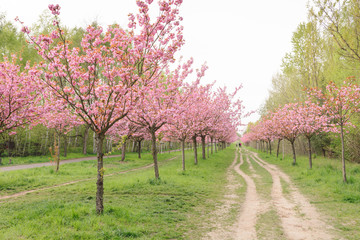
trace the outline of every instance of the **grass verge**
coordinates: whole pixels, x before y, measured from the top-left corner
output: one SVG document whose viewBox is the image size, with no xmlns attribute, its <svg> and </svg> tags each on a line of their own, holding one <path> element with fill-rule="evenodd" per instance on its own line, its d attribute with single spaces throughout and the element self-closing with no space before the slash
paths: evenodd
<svg viewBox="0 0 360 240">
<path fill-rule="evenodd" d="M 106 177 L 104 185 L 105 191 L 104 199 L 105 210 L 102 216 L 95 215 L 95 180 L 34 193 L 0 203 L 0 239 L 195 239 L 202 234 L 201 225 L 215 207 L 214 203 L 220 199 L 226 181 L 224 181 L 227 167 L 231 164 L 234 157 L 234 149 L 229 148 L 212 155 L 209 159 L 203 160 L 199 159 L 199 164 L 194 166 L 192 153 L 187 153 L 187 170 L 182 172 L 180 158 L 164 163 L 160 168 L 160 174 L 161 180 L 154 180 L 153 168 Z M 41 182 L 44 174 L 49 174 L 49 169 L 44 172 L 39 172 L 31 185 L 36 186 Z M 93 167 L 78 166 L 78 174 L 89 171 L 93 174 Z M 159 155 L 169 157 L 175 153 Z M 62 175 L 57 175 L 53 177 L 64 179 Z M 60 171 L 65 172 L 64 166 Z M 21 186 L 14 188 L 20 190 Z M 187 231 L 193 234 L 187 235 Z"/>
</svg>

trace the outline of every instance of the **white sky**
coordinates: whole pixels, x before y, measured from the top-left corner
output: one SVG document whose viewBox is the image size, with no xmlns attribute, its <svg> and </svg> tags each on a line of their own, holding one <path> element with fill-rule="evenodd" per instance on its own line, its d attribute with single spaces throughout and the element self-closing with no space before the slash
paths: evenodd
<svg viewBox="0 0 360 240">
<path fill-rule="evenodd" d="M 217 86 L 227 85 L 229 91 L 240 84 L 244 86 L 239 95 L 248 110 L 256 110 L 264 103 L 271 85 L 271 78 L 280 68 L 281 60 L 286 52 L 291 51 L 291 37 L 299 23 L 306 20 L 307 12 L 306 5 L 309 0 L 189 0 L 184 0 L 179 12 L 183 19 L 185 44 L 180 53 L 186 59 L 193 57 L 195 61 L 195 66 L 199 66 L 206 61 L 209 68 L 202 83 L 209 83 L 217 80 Z M 47 8 L 48 4 L 61 4 L 60 16 L 62 23 L 69 27 L 78 26 L 84 27 L 95 19 L 104 26 L 117 22 L 122 26 L 127 26 L 127 16 L 130 12 L 137 13 L 136 0 L 70 0 L 55 1 L 43 0 L 0 0 L 0 12 L 6 12 L 8 20 L 12 20 L 17 16 L 29 26 L 37 20 L 39 15 Z M 244 119 L 244 123 L 257 120 L 259 115 L 255 114 L 248 119 Z M 157 0 L 152 4 L 156 4 Z"/>
</svg>

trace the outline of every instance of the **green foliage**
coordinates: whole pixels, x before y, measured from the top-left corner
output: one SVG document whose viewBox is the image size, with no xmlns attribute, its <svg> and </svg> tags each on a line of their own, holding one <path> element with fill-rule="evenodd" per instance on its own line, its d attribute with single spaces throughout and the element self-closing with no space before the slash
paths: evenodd
<svg viewBox="0 0 360 240">
<path fill-rule="evenodd" d="M 360 18 L 358 17 L 360 10 L 360 5 L 359 1 L 353 0 L 313 0 L 309 7 L 308 18 L 307 22 L 300 23 L 294 32 L 292 38 L 292 50 L 283 57 L 282 66 L 281 71 L 272 77 L 272 88 L 269 92 L 269 96 L 263 106 L 261 112 L 264 116 L 268 111 L 273 111 L 279 107 L 288 103 L 295 102 L 304 101 L 307 95 L 306 90 L 315 87 L 323 90 L 331 80 L 339 85 L 350 76 L 354 76 L 358 84 L 360 81 L 360 70 L 359 66 L 360 58 L 360 40 L 359 36 L 360 26 Z M 318 138 L 314 140 L 314 144 L 320 150 L 328 153 L 335 157 L 341 153 L 341 149 L 338 144 L 338 139 L 333 134 L 325 135 L 325 139 Z M 346 140 L 347 149 L 345 154 L 346 158 L 355 161 L 359 161 L 360 157 L 360 147 L 358 143 L 360 139 L 360 132 L 356 130 L 351 130 Z M 360 125 L 359 121 L 356 122 L 357 129 Z"/>
</svg>

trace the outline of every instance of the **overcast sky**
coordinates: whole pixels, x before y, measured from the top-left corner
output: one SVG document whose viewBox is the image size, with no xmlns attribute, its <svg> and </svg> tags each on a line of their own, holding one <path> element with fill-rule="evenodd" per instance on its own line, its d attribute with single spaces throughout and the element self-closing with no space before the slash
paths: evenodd
<svg viewBox="0 0 360 240">
<path fill-rule="evenodd" d="M 291 36 L 300 22 L 306 21 L 307 17 L 306 5 L 309 0 L 184 0 L 179 12 L 183 19 L 185 44 L 180 53 L 185 59 L 193 57 L 197 67 L 206 61 L 209 67 L 203 82 L 208 83 L 217 80 L 217 86 L 227 85 L 229 91 L 240 84 L 244 86 L 239 95 L 248 110 L 256 110 L 264 103 L 271 85 L 271 77 L 279 71 L 282 59 L 286 52 L 291 51 Z M 12 20 L 17 16 L 29 26 L 37 20 L 39 15 L 47 8 L 48 4 L 61 4 L 61 22 L 69 27 L 78 26 L 83 27 L 95 20 L 105 27 L 115 22 L 127 27 L 127 16 L 130 12 L 137 13 L 136 0 L 68 0 L 58 1 L 38 0 L 34 1 L 26 0 L 0 0 L 0 12 L 5 12 L 8 19 Z M 259 115 L 255 113 L 252 117 L 244 120 L 245 124 L 249 121 L 256 121 Z"/>
</svg>

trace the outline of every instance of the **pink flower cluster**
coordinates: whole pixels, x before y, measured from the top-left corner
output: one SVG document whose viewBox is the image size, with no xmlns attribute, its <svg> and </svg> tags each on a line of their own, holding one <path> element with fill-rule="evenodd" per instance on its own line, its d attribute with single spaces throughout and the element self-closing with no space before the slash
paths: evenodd
<svg viewBox="0 0 360 240">
<path fill-rule="evenodd" d="M 60 4 L 52 5 L 54 4 L 49 4 L 48 7 L 50 11 L 51 11 L 53 15 L 59 15 L 60 13 L 60 9 L 62 8 L 58 5 Z"/>
</svg>

